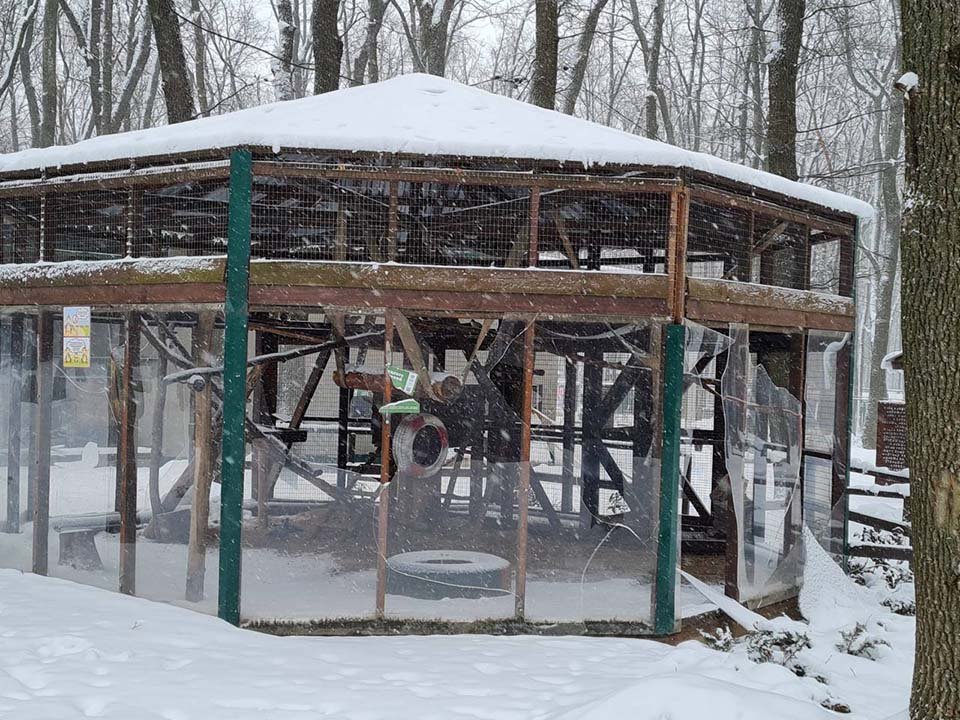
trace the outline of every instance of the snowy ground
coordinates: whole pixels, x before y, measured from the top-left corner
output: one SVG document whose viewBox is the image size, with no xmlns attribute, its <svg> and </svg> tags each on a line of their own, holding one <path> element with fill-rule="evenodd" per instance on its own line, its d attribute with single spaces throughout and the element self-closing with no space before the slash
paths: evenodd
<svg viewBox="0 0 960 720">
<path fill-rule="evenodd" d="M 800 606 L 813 621 L 809 627 L 783 619 L 766 624 L 771 628 L 806 629 L 813 645 L 796 658 L 809 671 L 804 678 L 777 664 L 751 662 L 742 643 L 729 652 L 714 651 L 693 640 L 675 647 L 648 640 L 469 636 L 362 638 L 278 638 L 232 628 L 214 618 L 172 606 L 9 570 L 0 570 L 0 717 L 41 719 L 89 717 L 177 720 L 340 718 L 354 720 L 405 718 L 483 719 L 672 720 L 715 718 L 809 720 L 837 715 L 821 707 L 823 702 L 848 704 L 854 717 L 874 720 L 905 717 L 913 650 L 913 620 L 888 613 L 877 601 L 879 592 L 852 585 L 822 554 L 813 556 Z M 835 648 L 841 632 L 859 622 L 889 645 L 878 648 L 876 660 L 851 656 Z"/>
</svg>

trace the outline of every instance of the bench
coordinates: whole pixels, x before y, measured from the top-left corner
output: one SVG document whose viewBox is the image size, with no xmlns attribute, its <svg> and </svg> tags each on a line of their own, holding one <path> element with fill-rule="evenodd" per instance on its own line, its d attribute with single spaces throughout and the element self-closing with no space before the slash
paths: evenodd
<svg viewBox="0 0 960 720">
<path fill-rule="evenodd" d="M 96 547 L 95 536 L 101 532 L 120 532 L 120 514 L 116 512 L 108 512 L 51 518 L 51 527 L 59 536 L 59 554 L 58 563 L 83 570 L 99 570 L 103 568 L 102 560 Z M 138 524 L 146 522 L 151 514 L 147 512 L 138 512 L 137 517 Z"/>
</svg>

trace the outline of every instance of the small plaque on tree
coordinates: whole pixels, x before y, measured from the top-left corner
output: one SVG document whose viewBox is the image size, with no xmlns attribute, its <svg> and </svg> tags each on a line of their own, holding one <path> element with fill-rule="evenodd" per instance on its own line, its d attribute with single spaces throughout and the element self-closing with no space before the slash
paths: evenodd
<svg viewBox="0 0 960 720">
<path fill-rule="evenodd" d="M 906 446 L 906 412 L 904 402 L 887 402 L 878 403 L 877 436 L 877 466 L 886 467 L 892 470 L 901 470 L 907 467 Z"/>
</svg>

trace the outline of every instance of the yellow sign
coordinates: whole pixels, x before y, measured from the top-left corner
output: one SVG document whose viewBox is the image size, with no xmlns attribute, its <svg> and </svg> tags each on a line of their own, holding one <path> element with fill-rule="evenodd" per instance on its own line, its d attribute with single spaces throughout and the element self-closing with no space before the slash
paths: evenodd
<svg viewBox="0 0 960 720">
<path fill-rule="evenodd" d="M 91 308 L 86 306 L 63 307 L 63 368 L 90 368 Z"/>
</svg>

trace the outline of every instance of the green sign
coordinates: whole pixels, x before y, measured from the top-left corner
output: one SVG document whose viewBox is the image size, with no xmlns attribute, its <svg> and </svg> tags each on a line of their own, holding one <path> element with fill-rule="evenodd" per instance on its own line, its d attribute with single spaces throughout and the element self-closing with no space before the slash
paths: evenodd
<svg viewBox="0 0 960 720">
<path fill-rule="evenodd" d="M 387 365 L 387 371 L 393 386 L 400 391 L 411 396 L 416 387 L 418 378 L 417 374 L 412 371 L 390 365 Z"/>
<path fill-rule="evenodd" d="M 408 398 L 384 405 L 379 408 L 380 415 L 401 414 L 406 414 L 419 413 L 421 409 L 418 401 L 412 398 Z"/>
</svg>

